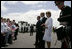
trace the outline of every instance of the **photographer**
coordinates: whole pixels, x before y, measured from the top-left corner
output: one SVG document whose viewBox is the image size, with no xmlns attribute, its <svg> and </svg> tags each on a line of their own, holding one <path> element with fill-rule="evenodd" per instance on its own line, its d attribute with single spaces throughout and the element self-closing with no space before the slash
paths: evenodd
<svg viewBox="0 0 72 49">
<path fill-rule="evenodd" d="M 67 6 L 64 5 L 64 1 L 55 1 L 56 6 L 62 11 L 60 12 L 60 17 L 58 18 L 58 20 L 60 22 L 60 25 L 63 25 L 64 27 L 61 27 L 55 30 L 57 32 L 57 35 L 59 35 L 60 36 L 60 39 L 58 39 L 62 41 L 62 45 L 61 48 L 69 48 L 69 41 L 72 39 L 70 37 L 71 36 L 71 7 Z M 61 37 L 60 35 L 62 35 Z M 60 33 L 58 34 L 58 33 Z M 61 34 L 59 35 L 59 34 Z"/>
</svg>

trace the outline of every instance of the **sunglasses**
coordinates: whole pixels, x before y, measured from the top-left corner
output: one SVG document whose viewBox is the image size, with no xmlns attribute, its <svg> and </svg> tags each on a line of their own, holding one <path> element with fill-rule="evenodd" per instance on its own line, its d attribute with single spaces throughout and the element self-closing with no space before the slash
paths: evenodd
<svg viewBox="0 0 72 49">
<path fill-rule="evenodd" d="M 62 5 L 62 3 L 56 3 L 56 7 L 58 5 Z"/>
</svg>

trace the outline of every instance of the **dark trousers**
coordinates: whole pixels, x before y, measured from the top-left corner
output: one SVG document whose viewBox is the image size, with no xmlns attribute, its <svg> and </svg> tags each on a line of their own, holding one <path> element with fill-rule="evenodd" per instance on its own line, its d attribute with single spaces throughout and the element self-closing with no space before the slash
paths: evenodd
<svg viewBox="0 0 72 49">
<path fill-rule="evenodd" d="M 17 40 L 18 30 L 20 29 L 16 29 L 14 33 L 14 40 Z"/>
<path fill-rule="evenodd" d="M 43 39 L 44 34 L 40 34 L 39 41 L 39 48 L 45 48 L 45 41 Z"/>
<path fill-rule="evenodd" d="M 40 35 L 36 34 L 36 43 L 35 41 L 36 45 L 39 41 L 39 36 Z"/>
<path fill-rule="evenodd" d="M 12 44 L 12 34 L 10 34 L 8 39 L 8 43 L 11 44 Z"/>
<path fill-rule="evenodd" d="M 14 40 L 17 40 L 17 34 L 14 34 Z"/>
<path fill-rule="evenodd" d="M 6 43 L 5 39 L 5 35 L 4 37 L 1 33 L 1 48 L 3 45 L 4 47 Z"/>
<path fill-rule="evenodd" d="M 30 36 L 33 36 L 33 32 L 30 32 Z"/>
<path fill-rule="evenodd" d="M 39 48 L 39 41 L 40 43 L 39 39 L 39 35 L 40 35 L 37 31 L 36 36 L 35 48 Z"/>
<path fill-rule="evenodd" d="M 64 42 L 66 41 L 62 42 L 61 48 L 67 48 L 66 42 Z"/>
</svg>

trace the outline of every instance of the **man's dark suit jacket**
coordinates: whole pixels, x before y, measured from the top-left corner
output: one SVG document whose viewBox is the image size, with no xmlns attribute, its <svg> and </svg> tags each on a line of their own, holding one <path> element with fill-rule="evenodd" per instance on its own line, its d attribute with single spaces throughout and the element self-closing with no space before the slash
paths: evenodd
<svg viewBox="0 0 72 49">
<path fill-rule="evenodd" d="M 42 22 L 41 20 L 41 24 L 44 24 L 46 22 L 47 18 L 43 17 Z M 42 27 L 42 31 L 46 30 L 45 29 L 43 25 Z"/>
<path fill-rule="evenodd" d="M 36 33 L 39 34 L 40 34 L 42 29 L 41 28 L 41 21 L 39 19 L 38 22 L 36 24 Z"/>
</svg>

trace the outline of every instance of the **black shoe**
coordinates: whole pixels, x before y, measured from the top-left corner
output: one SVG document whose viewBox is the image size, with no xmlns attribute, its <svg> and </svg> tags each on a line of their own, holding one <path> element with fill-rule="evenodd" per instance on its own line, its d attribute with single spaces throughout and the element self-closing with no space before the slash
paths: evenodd
<svg viewBox="0 0 72 49">
<path fill-rule="evenodd" d="M 9 46 L 10 45 L 6 45 L 5 43 L 5 47 Z"/>
<path fill-rule="evenodd" d="M 0 47 L 7 47 L 9 45 L 3 45 Z"/>
</svg>

